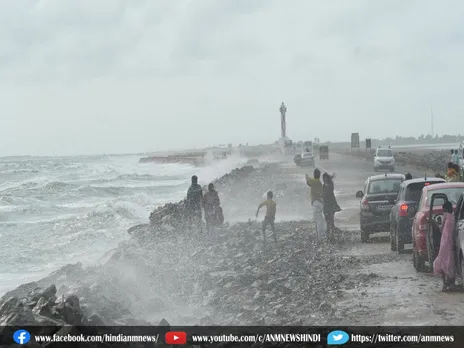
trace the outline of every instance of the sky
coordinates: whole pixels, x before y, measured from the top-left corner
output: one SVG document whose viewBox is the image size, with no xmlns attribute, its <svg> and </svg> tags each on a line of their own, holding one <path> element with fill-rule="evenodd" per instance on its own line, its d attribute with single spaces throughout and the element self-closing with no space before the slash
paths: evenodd
<svg viewBox="0 0 464 348">
<path fill-rule="evenodd" d="M 335 0 L 331 1 L 289 0 L 0 0 L 0 155 L 61 155 L 141 152 L 203 147 L 229 143 L 272 143 L 280 137 L 280 105 L 283 100 L 287 106 L 287 135 L 293 140 L 349 141 L 351 132 L 360 132 L 360 139 L 426 134 L 431 132 L 430 108 L 433 108 L 435 134 L 455 134 L 463 109 L 464 77 L 464 1 L 408 0 Z"/>
</svg>

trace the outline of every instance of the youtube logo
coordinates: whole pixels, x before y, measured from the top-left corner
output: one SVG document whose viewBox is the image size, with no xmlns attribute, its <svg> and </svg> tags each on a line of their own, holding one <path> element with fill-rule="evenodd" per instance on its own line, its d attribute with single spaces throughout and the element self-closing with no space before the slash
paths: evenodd
<svg viewBox="0 0 464 348">
<path fill-rule="evenodd" d="M 168 344 L 172 345 L 177 344 L 186 344 L 187 342 L 187 336 L 186 332 L 167 332 L 165 335 L 165 343 Z"/>
</svg>

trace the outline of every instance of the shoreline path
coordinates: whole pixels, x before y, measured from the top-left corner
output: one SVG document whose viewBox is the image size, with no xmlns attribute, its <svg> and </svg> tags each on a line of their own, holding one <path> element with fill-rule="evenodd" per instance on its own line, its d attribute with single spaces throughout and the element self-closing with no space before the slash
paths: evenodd
<svg viewBox="0 0 464 348">
<path fill-rule="evenodd" d="M 365 244 L 361 243 L 359 229 L 359 199 L 355 198 L 356 191 L 362 190 L 364 182 L 368 176 L 380 174 L 374 173 L 371 162 L 354 156 L 335 154 L 331 154 L 331 159 L 327 161 L 316 160 L 316 165 L 324 172 L 336 173 L 335 186 L 338 202 L 344 211 L 336 214 L 336 224 L 343 232 L 335 246 L 328 251 L 334 256 L 346 257 L 352 263 L 335 276 L 352 279 L 336 289 L 323 288 L 320 290 L 332 294 L 323 305 L 332 316 L 327 316 L 327 324 L 388 325 L 460 325 L 464 317 L 464 294 L 444 294 L 440 292 L 441 280 L 429 274 L 420 274 L 415 271 L 412 264 L 412 254 L 407 250 L 402 255 L 390 251 L 388 232 L 371 235 L 372 242 Z M 279 237 L 279 229 L 287 230 L 285 221 L 312 220 L 312 213 L 309 203 L 309 189 L 305 182 L 304 176 L 307 171 L 312 176 L 313 167 L 299 168 L 288 160 L 272 164 L 268 171 L 254 173 L 241 183 L 234 183 L 227 193 L 220 190 L 226 219 L 230 221 L 245 221 L 252 215 L 265 192 L 269 189 L 273 190 L 277 204 L 277 233 Z M 410 172 L 415 177 L 422 177 L 424 173 L 411 167 L 398 166 L 395 171 L 402 173 Z M 328 279 L 332 275 L 328 266 Z M 308 282 L 309 287 L 319 286 Z M 264 217 L 261 213 L 259 221 Z M 291 234 L 285 238 L 292 238 Z"/>
</svg>

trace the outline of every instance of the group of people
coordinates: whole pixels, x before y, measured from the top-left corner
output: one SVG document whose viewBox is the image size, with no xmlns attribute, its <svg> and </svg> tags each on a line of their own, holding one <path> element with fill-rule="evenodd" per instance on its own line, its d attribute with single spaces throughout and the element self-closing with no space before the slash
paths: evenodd
<svg viewBox="0 0 464 348">
<path fill-rule="evenodd" d="M 195 226 L 199 228 L 200 232 L 202 232 L 202 211 L 204 209 L 207 232 L 210 235 L 214 233 L 215 228 L 219 226 L 223 223 L 224 219 L 219 197 L 213 183 L 208 184 L 208 190 L 203 196 L 203 189 L 198 183 L 198 177 L 195 175 L 191 177 L 191 185 L 187 192 L 187 197 L 185 203 L 185 212 L 190 226 L 194 227 Z"/>
<path fill-rule="evenodd" d="M 333 180 L 335 174 L 331 175 L 325 172 L 322 176 L 322 183 L 320 179 L 321 175 L 321 171 L 316 168 L 311 178 L 307 173 L 306 176 L 306 182 L 310 189 L 310 195 L 316 229 L 316 236 L 319 241 L 325 236 L 328 240 L 332 240 L 336 230 L 334 218 L 336 212 L 340 212 L 341 210 L 340 206 L 339 206 L 334 193 L 334 184 Z"/>
</svg>

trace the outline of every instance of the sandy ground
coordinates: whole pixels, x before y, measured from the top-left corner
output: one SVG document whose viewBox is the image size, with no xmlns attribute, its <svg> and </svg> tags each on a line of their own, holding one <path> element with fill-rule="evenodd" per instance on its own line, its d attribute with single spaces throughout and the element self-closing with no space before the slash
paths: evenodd
<svg viewBox="0 0 464 348">
<path fill-rule="evenodd" d="M 364 182 L 368 176 L 378 174 L 373 172 L 371 162 L 349 156 L 333 154 L 330 160 L 316 162 L 317 166 L 326 171 L 337 174 L 335 181 L 337 197 L 343 210 L 337 217 L 337 224 L 346 234 L 351 236 L 350 241 L 338 251 L 340 256 L 353 257 L 359 259 L 356 265 L 344 270 L 347 275 L 370 274 L 372 279 L 367 286 L 365 282 L 351 289 L 338 290 L 338 295 L 330 303 L 337 308 L 338 318 L 334 318 L 333 324 L 382 325 L 461 325 L 464 315 L 464 294 L 446 294 L 441 292 L 441 280 L 429 274 L 419 274 L 413 269 L 411 253 L 407 250 L 402 254 L 391 252 L 387 233 L 372 234 L 370 243 L 362 244 L 359 235 L 359 199 L 355 198 L 356 191 L 362 189 Z M 224 211 L 229 221 L 253 218 L 257 204 L 262 200 L 262 196 L 269 188 L 275 192 L 278 206 L 277 220 L 282 221 L 300 219 L 309 220 L 312 214 L 308 201 L 309 192 L 304 180 L 305 172 L 312 172 L 313 168 L 297 168 L 289 158 L 286 163 L 281 163 L 261 174 L 251 178 L 252 182 L 243 182 L 243 187 L 234 185 L 234 191 L 220 192 L 228 198 L 223 200 Z M 413 168 L 397 167 L 396 172 L 409 172 L 415 177 L 425 175 Z"/>
</svg>

